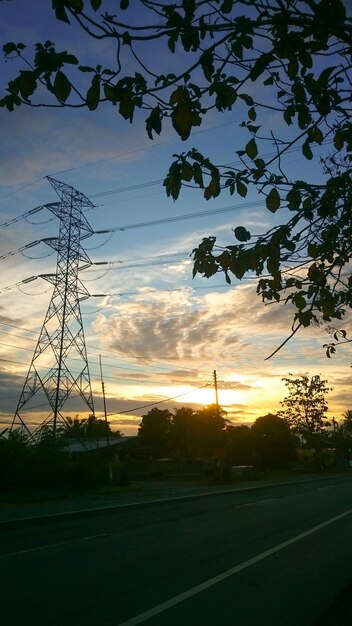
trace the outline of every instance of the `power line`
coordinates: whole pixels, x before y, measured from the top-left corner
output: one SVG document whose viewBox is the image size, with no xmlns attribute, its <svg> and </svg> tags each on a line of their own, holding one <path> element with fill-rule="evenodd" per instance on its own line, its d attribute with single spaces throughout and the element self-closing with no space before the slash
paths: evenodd
<svg viewBox="0 0 352 626">
<path fill-rule="evenodd" d="M 108 196 L 155 186 L 163 183 L 163 179 L 160 179 L 118 188 L 101 192 L 90 196 L 92 198 L 108 197 Z M 56 175 L 69 172 L 86 167 L 121 158 L 121 153 L 115 156 L 102 159 L 58 172 L 51 174 Z M 23 219 L 48 206 L 47 204 L 35 208 L 27 212 L 0 225 L 0 228 L 6 227 Z M 20 191 L 46 179 L 42 177 L 19 188 L 0 198 L 0 200 L 11 196 Z M 206 129 L 202 129 L 194 132 L 194 135 L 201 133 L 208 132 L 215 129 L 232 125 L 232 122 Z M 223 165 L 223 167 L 233 167 L 242 164 L 242 161 L 237 160 Z M 152 145 L 138 149 L 125 153 L 128 155 L 155 147 Z M 287 150 L 286 154 L 302 151 L 300 146 L 296 146 Z M 262 155 L 263 159 L 274 157 L 276 153 L 275 150 Z M 332 144 L 332 140 L 324 141 L 324 146 Z M 173 143 L 173 141 L 167 141 L 157 145 L 165 145 L 169 143 Z"/>
<path fill-rule="evenodd" d="M 21 191 L 43 180 L 45 180 L 45 177 L 40 177 L 42 178 L 37 179 L 26 184 L 18 188 L 14 191 L 10 192 L 7 194 L 3 196 L 1 196 L 0 200 L 6 199 L 6 198 L 10 197 L 19 191 Z"/>
<path fill-rule="evenodd" d="M 185 215 L 173 216 L 142 222 L 113 227 L 106 229 L 94 231 L 94 234 L 103 234 L 113 232 L 121 232 L 132 229 L 158 225 L 168 223 L 188 220 L 200 217 L 206 217 L 213 215 L 229 212 L 238 211 L 263 205 L 263 200 L 253 202 L 245 203 L 239 206 L 234 205 L 230 205 L 226 207 L 191 213 Z"/>
<path fill-rule="evenodd" d="M 164 366 L 167 372 L 146 372 L 146 369 L 157 366 L 148 364 L 142 367 L 145 369 L 134 367 L 127 367 L 120 364 L 121 363 L 111 365 L 105 363 L 105 367 L 121 370 L 136 372 L 147 375 L 149 374 L 164 375 L 172 368 L 174 371 L 178 367 L 171 363 L 169 367 L 163 362 L 155 361 L 160 366 Z M 116 357 L 116 351 L 105 351 L 103 355 L 105 359 L 118 359 L 118 361 L 125 360 L 129 359 L 121 359 L 121 357 Z M 26 331 L 37 335 L 36 331 L 11 324 L 0 322 L 0 324 L 17 329 Z M 32 351 L 31 349 L 1 342 L 0 345 L 13 348 L 22 351 Z M 151 357 L 139 357 L 131 356 L 130 359 L 139 359 L 143 358 L 146 360 L 156 360 Z M 101 348 L 87 344 L 87 348 L 93 349 L 101 353 Z M 29 337 L 21 336 L 19 338 L 32 342 L 36 341 Z M 17 335 L 4 331 L 0 331 L 2 333 L 12 337 Z M 18 361 L 12 361 L 12 362 L 24 365 L 28 364 Z M 90 363 L 97 366 L 97 362 L 90 360 Z M 92 356 L 97 356 L 97 354 L 91 352 Z M 7 361 L 11 361 L 8 359 L 0 359 L 0 360 Z M 201 369 L 194 372 L 202 373 Z M 108 356 L 109 353 L 114 356 Z M 179 368 L 183 370 L 184 366 Z"/>
<path fill-rule="evenodd" d="M 92 234 L 103 234 L 121 232 L 133 229 L 159 225 L 169 223 L 182 221 L 219 214 L 236 211 L 240 211 L 250 207 L 253 208 L 262 205 L 262 200 L 254 202 L 246 203 L 240 206 L 230 205 L 230 206 L 191 213 L 186 215 L 176 216 L 172 216 L 144 222 L 129 224 L 96 231 L 89 233 L 89 237 Z M 54 238 L 44 238 L 46 239 L 37 240 L 0 256 L 0 260 L 3 260 L 18 253 L 35 246 L 42 242 L 51 245 L 52 242 L 57 240 Z M 23 283 L 25 281 L 21 281 L 11 286 L 0 289 L 0 293 Z M 30 278 L 34 280 L 37 276 Z"/>
<path fill-rule="evenodd" d="M 57 204 L 55 203 L 48 203 L 50 204 L 41 205 L 30 210 L 16 217 L 1 224 L 0 223 L 0 228 L 5 228 L 26 218 L 40 211 L 44 208 L 48 208 L 54 204 Z"/>
<path fill-rule="evenodd" d="M 94 199 L 99 198 L 105 197 L 122 193 L 129 191 L 133 191 L 146 188 L 153 186 L 158 185 L 163 183 L 163 179 L 157 179 L 159 180 L 149 181 L 142 183 L 125 187 L 122 187 L 91 195 L 90 197 Z"/>
<path fill-rule="evenodd" d="M 207 384 L 187 392 L 170 397 L 167 398 L 156 402 L 146 404 L 132 409 L 111 413 L 108 414 L 108 418 L 114 415 L 120 415 L 130 413 L 141 409 L 146 408 L 170 401 L 189 394 L 204 388 L 208 387 L 211 383 L 207 383 Z"/>
</svg>

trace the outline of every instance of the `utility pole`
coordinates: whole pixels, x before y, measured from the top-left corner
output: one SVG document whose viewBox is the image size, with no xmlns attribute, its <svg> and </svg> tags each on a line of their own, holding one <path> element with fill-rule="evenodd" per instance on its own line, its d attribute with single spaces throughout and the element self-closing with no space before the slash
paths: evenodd
<svg viewBox="0 0 352 626">
<path fill-rule="evenodd" d="M 61 201 L 45 205 L 60 221 L 59 237 L 42 239 L 46 244 L 57 252 L 56 274 L 41 274 L 40 277 L 53 285 L 53 292 L 15 413 L 11 428 L 19 427 L 32 437 L 40 436 L 44 427 L 51 427 L 54 439 L 59 424 L 64 425 L 68 422 L 61 412 L 70 395 L 76 394 L 88 408 L 90 413 L 94 415 L 94 407 L 82 319 L 80 306 L 80 302 L 90 295 L 78 277 L 79 271 L 90 266 L 91 262 L 87 254 L 81 245 L 81 239 L 93 235 L 93 230 L 83 214 L 83 207 L 94 207 L 93 203 L 84 195 L 72 187 L 47 176 L 50 183 L 59 197 Z M 51 410 L 48 415 L 32 434 L 22 412 L 32 398 L 41 391 Z"/>
<path fill-rule="evenodd" d="M 101 380 L 102 394 L 103 398 L 104 414 L 106 426 L 106 433 L 107 445 L 109 448 L 110 444 L 109 427 L 107 419 L 106 396 L 105 398 L 105 387 L 103 379 L 102 366 L 101 356 L 99 353 L 100 374 Z"/>
<path fill-rule="evenodd" d="M 100 373 L 103 399 L 104 412 L 106 427 L 106 435 L 108 452 L 108 456 L 109 478 L 111 484 L 113 481 L 113 473 L 111 461 L 110 456 L 110 442 L 109 425 L 107 419 L 106 397 L 105 396 L 105 387 L 103 379 L 102 366 L 101 355 L 99 354 Z"/>
<path fill-rule="evenodd" d="M 216 408 L 217 416 L 219 419 L 220 415 L 219 409 L 218 392 L 217 377 L 217 373 L 215 369 L 213 372 L 214 382 L 215 395 L 216 403 Z"/>
</svg>

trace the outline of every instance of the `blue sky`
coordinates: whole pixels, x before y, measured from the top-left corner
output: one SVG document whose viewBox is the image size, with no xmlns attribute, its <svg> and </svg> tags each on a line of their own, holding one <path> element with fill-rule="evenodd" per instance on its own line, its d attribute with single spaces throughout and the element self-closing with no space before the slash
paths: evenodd
<svg viewBox="0 0 352 626">
<path fill-rule="evenodd" d="M 289 343 L 271 361 L 264 360 L 290 332 L 292 313 L 287 306 L 264 306 L 255 293 L 256 282 L 250 279 L 227 286 L 220 275 L 209 280 L 192 276 L 191 250 L 206 236 L 215 234 L 222 245 L 232 243 L 234 227 L 242 224 L 254 232 L 265 232 L 274 222 L 257 193 L 250 192 L 244 200 L 224 194 L 208 203 L 197 190 L 185 189 L 176 203 L 167 198 L 161 183 L 174 154 L 194 146 L 205 153 L 210 152 L 215 163 L 233 163 L 236 159 L 235 151 L 243 139 L 237 110 L 222 115 L 212 112 L 187 142 L 181 142 L 171 128 L 166 127 L 160 138 L 150 141 L 145 132 L 142 116 L 132 126 L 107 106 L 95 111 L 21 108 L 12 113 L 0 109 L 0 225 L 33 208 L 58 199 L 45 177 L 49 175 L 76 188 L 90 198 L 97 207 L 85 214 L 94 231 L 116 229 L 116 233 L 95 235 L 83 243 L 93 263 L 108 262 L 109 266 L 93 266 L 80 275 L 89 293 L 107 294 L 81 303 L 97 416 L 103 415 L 98 359 L 101 353 L 109 414 L 114 425 L 126 434 L 134 433 L 145 410 L 135 408 L 163 400 L 162 409 L 213 402 L 212 373 L 217 370 L 220 402 L 234 423 L 250 423 L 265 412 L 278 410 L 286 389 L 280 378 L 291 373 L 322 374 L 333 388 L 329 396 L 330 414 L 338 418 L 352 406 L 350 352 L 341 348 L 333 359 L 325 359 L 323 346 L 327 338 L 323 328 L 307 329 Z M 51 295 L 51 286 L 40 279 L 9 289 L 4 289 L 29 277 L 55 271 L 56 257 L 42 242 L 34 247 L 0 260 L 0 378 L 1 390 L 0 427 L 11 421 Z M 56 21 L 41 1 L 18 0 L 0 3 L 1 45 L 8 41 L 39 41 L 49 38 L 59 43 L 58 47 L 78 52 L 88 45 L 79 34 L 72 40 L 69 27 Z M 46 209 L 0 230 L 1 256 L 45 237 L 57 236 L 59 224 Z M 294 173 L 303 171 L 306 178 L 317 174 L 318 158 L 308 165 L 297 152 L 291 152 L 286 161 Z M 1 93 L 10 74 L 16 71 L 15 62 L 1 62 Z M 28 412 L 29 423 L 38 424 L 46 412 L 41 405 Z M 86 410 L 73 401 L 65 413 L 86 416 Z M 281 122 L 269 113 L 265 124 L 276 129 Z M 182 220 L 190 214 L 215 210 L 213 214 Z M 182 219 L 151 225 L 145 223 L 176 217 Z M 89 42 L 89 53 L 94 57 L 96 42 Z"/>
</svg>

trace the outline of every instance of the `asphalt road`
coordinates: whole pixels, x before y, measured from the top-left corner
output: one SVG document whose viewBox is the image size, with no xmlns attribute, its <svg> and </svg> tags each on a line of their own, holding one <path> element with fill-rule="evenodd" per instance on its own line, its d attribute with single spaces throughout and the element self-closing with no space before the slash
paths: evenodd
<svg viewBox="0 0 352 626">
<path fill-rule="evenodd" d="M 0 622 L 6 626 L 29 624 L 57 626 L 132 626 L 142 623 L 152 626 L 215 626 L 226 624 L 237 626 L 314 626 L 352 580 L 352 479 L 334 477 L 328 480 L 282 486 L 260 487 L 254 491 L 172 501 L 91 514 L 85 517 L 72 516 L 63 521 L 42 521 L 2 530 L 0 537 Z"/>
</svg>

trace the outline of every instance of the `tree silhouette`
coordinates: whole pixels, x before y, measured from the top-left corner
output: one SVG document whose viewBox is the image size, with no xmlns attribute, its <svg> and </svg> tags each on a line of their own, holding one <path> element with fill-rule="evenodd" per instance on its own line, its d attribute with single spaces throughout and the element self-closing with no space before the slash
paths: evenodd
<svg viewBox="0 0 352 626">
<path fill-rule="evenodd" d="M 290 463 L 295 457 L 296 439 L 292 433 L 288 423 L 277 415 L 269 413 L 255 420 L 251 428 L 253 439 L 254 456 L 256 460 L 256 464 L 262 469 L 287 469 Z"/>
<path fill-rule="evenodd" d="M 91 414 L 88 418 L 83 418 L 81 419 L 76 416 L 75 418 L 71 418 L 70 416 L 66 417 L 66 424 L 60 431 L 61 436 L 65 438 L 89 439 L 101 439 L 109 437 L 120 437 L 122 433 L 118 430 L 114 432 L 111 428 L 110 423 L 103 419 L 98 418 Z"/>
<path fill-rule="evenodd" d="M 226 422 L 222 415 L 223 411 L 219 409 L 216 403 L 205 407 L 194 412 L 193 443 L 195 456 L 206 458 L 218 455 L 219 450 L 225 449 L 226 445 L 225 440 Z"/>
<path fill-rule="evenodd" d="M 181 407 L 176 409 L 175 410 L 172 419 L 172 437 L 173 447 L 176 453 L 178 453 L 186 458 L 194 457 L 195 431 L 195 427 L 194 410 L 188 407 Z"/>
<path fill-rule="evenodd" d="M 289 394 L 281 403 L 284 408 L 279 412 L 279 416 L 284 418 L 291 427 L 309 444 L 313 445 L 317 440 L 316 435 L 321 434 L 329 423 L 326 414 L 328 406 L 325 398 L 330 389 L 327 385 L 327 381 L 323 379 L 318 375 L 315 375 L 310 378 L 308 374 L 302 374 L 296 377 L 290 374 L 288 378 L 282 378 L 288 388 Z"/>
<path fill-rule="evenodd" d="M 172 415 L 169 410 L 162 410 L 156 407 L 154 407 L 146 414 L 142 416 L 142 420 L 138 432 L 145 445 L 150 447 L 153 458 L 159 458 L 165 455 L 167 455 L 170 450 L 171 443 Z"/>
<path fill-rule="evenodd" d="M 254 459 L 253 454 L 253 435 L 252 430 L 249 426 L 243 425 L 237 426 L 227 426 L 227 435 L 231 452 L 231 460 L 234 465 L 251 465 Z"/>
</svg>

